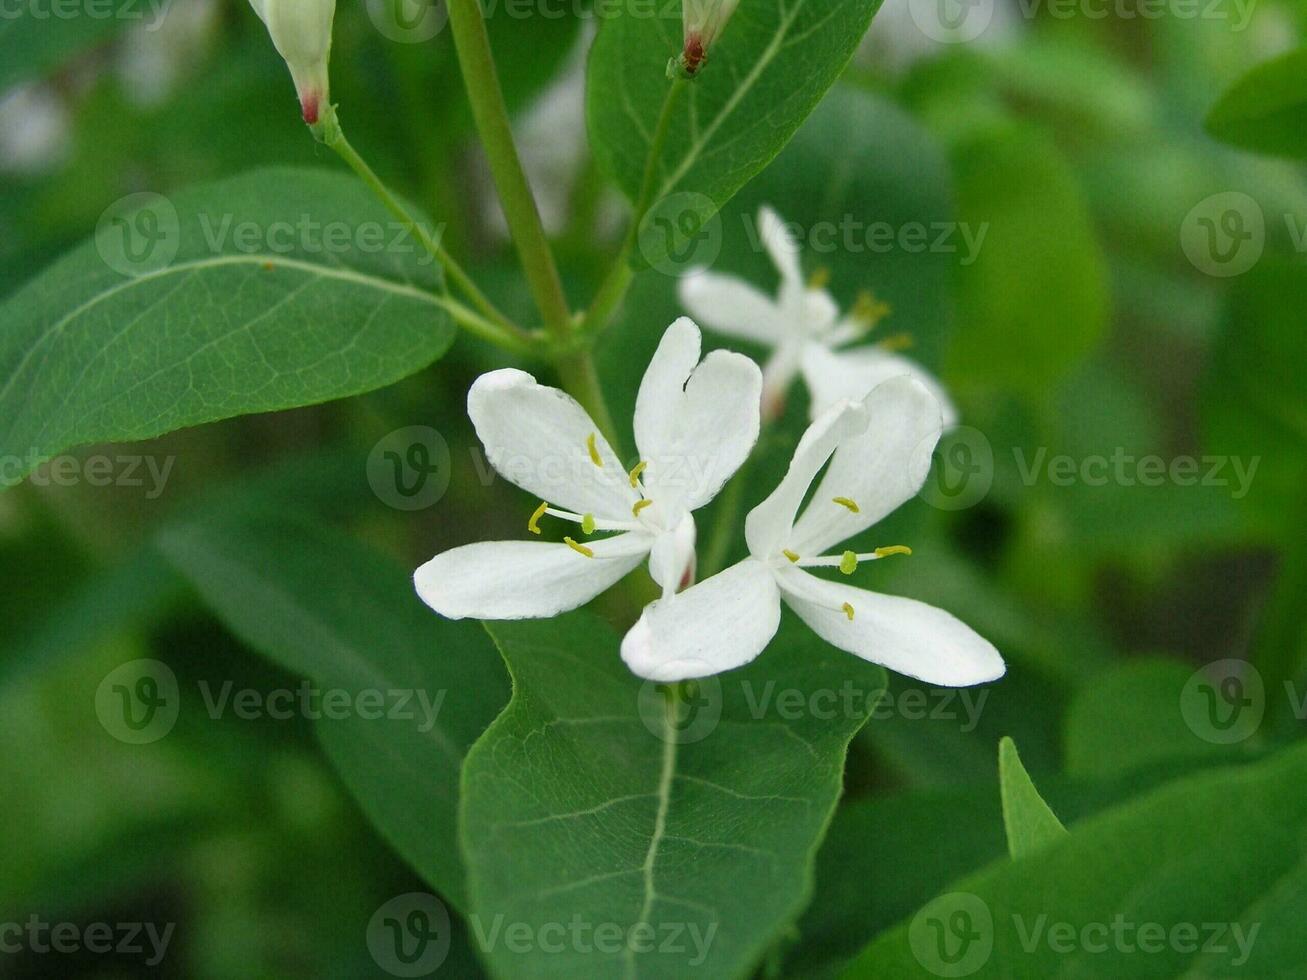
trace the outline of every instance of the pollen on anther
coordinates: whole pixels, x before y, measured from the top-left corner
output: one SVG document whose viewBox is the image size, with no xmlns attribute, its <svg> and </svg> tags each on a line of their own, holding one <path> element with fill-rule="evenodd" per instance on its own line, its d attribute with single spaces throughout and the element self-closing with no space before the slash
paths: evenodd
<svg viewBox="0 0 1307 980">
<path fill-rule="evenodd" d="M 546 514 L 549 506 L 548 502 L 542 502 L 532 515 L 528 522 L 528 528 L 529 532 L 539 536 L 542 532 L 539 523 L 540 519 Z"/>
<path fill-rule="evenodd" d="M 642 511 L 653 504 L 653 500 L 647 498 L 636 502 L 631 509 L 634 516 L 638 517 Z"/>
<path fill-rule="evenodd" d="M 841 496 L 833 498 L 833 502 L 846 508 L 854 514 L 860 513 L 860 509 L 858 504 L 850 498 Z"/>
<path fill-rule="evenodd" d="M 564 542 L 569 548 L 587 558 L 593 559 L 595 555 L 592 549 L 580 544 L 570 537 L 565 537 Z"/>
<path fill-rule="evenodd" d="M 596 521 L 594 515 L 586 513 L 582 518 L 581 527 L 584 534 L 589 535 L 594 534 L 596 527 Z"/>
<path fill-rule="evenodd" d="M 648 461 L 641 461 L 632 469 L 629 475 L 629 481 L 632 488 L 637 488 L 641 476 L 648 466 Z"/>
<path fill-rule="evenodd" d="M 781 553 L 792 563 L 796 563 L 800 561 L 800 555 L 793 551 L 785 548 Z"/>
<path fill-rule="evenodd" d="M 909 556 L 913 553 L 911 548 L 906 546 L 889 546 L 875 549 L 876 558 L 883 558 L 898 555 L 902 555 Z"/>
<path fill-rule="evenodd" d="M 603 467 L 603 462 L 597 447 L 597 433 L 591 433 L 587 439 L 587 447 L 590 458 L 594 465 L 601 468 Z"/>
<path fill-rule="evenodd" d="M 839 567 L 840 572 L 845 575 L 851 575 L 858 569 L 858 559 L 856 553 L 852 551 L 845 551 L 840 562 Z"/>
<path fill-rule="evenodd" d="M 855 612 L 854 608 L 849 602 L 845 602 L 842 608 L 847 617 L 850 622 L 854 620 Z"/>
<path fill-rule="evenodd" d="M 829 268 L 822 267 L 813 271 L 808 280 L 808 288 L 812 290 L 822 290 L 829 286 L 831 279 L 831 272 Z"/>
</svg>

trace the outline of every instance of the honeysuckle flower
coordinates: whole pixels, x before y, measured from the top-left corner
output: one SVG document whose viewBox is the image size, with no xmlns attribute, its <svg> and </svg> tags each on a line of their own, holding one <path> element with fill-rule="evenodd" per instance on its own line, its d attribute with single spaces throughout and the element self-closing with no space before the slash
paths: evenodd
<svg viewBox="0 0 1307 980">
<path fill-rule="evenodd" d="M 810 392 L 814 419 L 841 400 L 859 400 L 874 388 L 892 377 L 909 374 L 924 385 L 938 399 L 946 428 L 956 424 L 956 411 L 940 383 L 921 366 L 892 350 L 893 343 L 844 349 L 873 330 L 889 310 L 866 293 L 849 315 L 841 316 L 839 306 L 818 277 L 814 282 L 804 278 L 799 258 L 799 246 L 776 211 L 764 206 L 758 213 L 758 234 L 780 275 L 780 289 L 774 300 L 742 279 L 697 268 L 679 284 L 681 305 L 700 323 L 717 331 L 770 347 L 773 352 L 764 369 L 764 413 L 768 418 L 780 414 L 786 393 L 797 374 L 801 373 Z"/>
<path fill-rule="evenodd" d="M 739 0 L 683 0 L 684 46 L 681 56 L 674 63 L 675 68 L 686 77 L 695 77 L 707 60 L 710 50 L 738 6 Z"/>
<path fill-rule="evenodd" d="M 265 24 L 276 48 L 288 65 L 300 100 L 304 121 L 312 126 L 317 124 L 325 108 L 329 106 L 329 64 L 335 8 L 335 0 L 250 0 L 255 11 Z"/>
<path fill-rule="evenodd" d="M 897 672 L 940 686 L 967 686 L 995 680 L 1006 670 L 996 648 L 950 614 L 915 600 L 879 594 L 815 576 L 809 569 L 835 569 L 848 576 L 862 563 L 911 552 L 893 545 L 862 554 L 828 552 L 897 509 L 921 488 L 943 427 L 937 400 L 916 380 L 900 376 L 877 387 L 861 402 L 842 402 L 817 419 L 802 437 L 786 475 L 774 492 L 748 515 L 745 532 L 751 557 L 679 594 L 665 596 L 648 606 L 622 643 L 622 657 L 636 675 L 663 683 L 714 675 L 749 663 L 765 649 L 779 626 L 782 600 L 822 638 L 837 647 Z M 823 466 L 827 469 L 808 505 L 800 510 Z"/>
<path fill-rule="evenodd" d="M 515 369 L 496 370 L 477 379 L 468 395 L 468 412 L 492 466 L 506 479 L 543 500 L 527 524 L 531 532 L 540 534 L 539 521 L 548 516 L 575 523 L 580 528 L 562 543 L 515 541 L 472 544 L 439 554 L 415 573 L 417 593 L 435 611 L 451 619 L 521 619 L 550 617 L 585 604 L 649 559 L 649 572 L 667 596 L 693 579 L 696 533 L 692 512 L 708 503 L 749 455 L 759 435 L 761 372 L 754 362 L 740 354 L 717 350 L 701 360 L 701 334 L 694 322 L 682 317 L 666 331 L 639 388 L 633 426 L 641 460 L 628 474 L 586 411 L 564 391 L 539 385 L 533 377 Z"/>
</svg>

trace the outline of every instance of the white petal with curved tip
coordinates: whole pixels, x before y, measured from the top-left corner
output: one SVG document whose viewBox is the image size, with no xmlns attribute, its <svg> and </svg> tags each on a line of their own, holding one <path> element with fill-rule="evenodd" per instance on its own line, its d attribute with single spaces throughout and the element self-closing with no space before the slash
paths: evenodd
<svg viewBox="0 0 1307 980">
<path fill-rule="evenodd" d="M 585 543 L 596 555 L 591 559 L 558 542 L 486 542 L 456 548 L 436 556 L 415 572 L 415 585 L 422 600 L 436 612 L 450 619 L 506 620 L 548 618 L 582 606 L 640 565 L 652 547 L 652 538 L 635 532 Z"/>
<path fill-rule="evenodd" d="M 491 464 L 501 475 L 521 488 L 552 504 L 609 520 L 630 521 L 632 506 L 640 497 L 629 485 L 626 471 L 588 414 L 572 397 L 557 389 L 540 385 L 531 375 L 510 368 L 484 374 L 473 384 L 468 396 L 468 412 Z M 589 441 L 592 436 L 602 466 L 595 465 L 590 455 Z"/>
<path fill-rule="evenodd" d="M 636 406 L 634 428 L 642 459 L 648 463 L 642 478 L 647 492 L 673 521 L 682 509 L 693 510 L 709 502 L 746 459 L 759 437 L 762 373 L 755 363 L 743 355 L 716 350 L 699 364 L 700 334 L 693 322 L 684 317 L 669 328 L 643 379 Z"/>
<path fill-rule="evenodd" d="M 636 675 L 651 681 L 670 682 L 706 677 L 739 667 L 758 657 L 775 634 L 780 622 L 780 595 L 773 573 L 760 561 L 749 558 L 679 594 L 651 603 L 622 641 L 622 658 Z"/>
<path fill-rule="evenodd" d="M 922 384 L 905 375 L 880 384 L 862 402 L 868 423 L 864 432 L 841 442 L 816 492 L 793 528 L 787 547 L 804 557 L 814 557 L 870 527 L 913 497 L 924 484 L 941 430 L 939 402 Z M 835 501 L 836 497 L 851 501 L 859 507 L 856 513 Z"/>
<path fill-rule="evenodd" d="M 843 403 L 836 406 L 810 425 L 798 444 L 786 476 L 769 497 L 751 511 L 746 519 L 746 536 L 751 553 L 756 557 L 765 558 L 778 555 L 791 536 L 796 514 L 814 479 L 842 441 L 865 429 L 867 418 L 861 404 Z"/>
<path fill-rule="evenodd" d="M 680 302 L 699 323 L 715 331 L 768 346 L 775 346 L 783 340 L 787 332 L 776 302 L 750 284 L 736 277 L 697 269 L 681 280 L 678 289 Z"/>
<path fill-rule="evenodd" d="M 797 568 L 785 568 L 776 576 L 786 603 L 822 638 L 839 648 L 904 675 L 938 686 L 963 687 L 991 682 L 1003 676 L 1006 668 L 999 652 L 988 642 L 948 612 L 915 600 L 870 592 L 840 583 L 824 581 Z M 842 607 L 847 602 L 855 611 L 852 621 Z"/>
<path fill-rule="evenodd" d="M 901 375 L 913 377 L 939 400 L 945 430 L 957 425 L 958 417 L 956 409 L 943 386 L 932 374 L 910 358 L 872 346 L 836 351 L 819 344 L 812 344 L 805 350 L 802 368 L 806 384 L 811 394 L 812 414 L 815 418 L 839 400 L 860 400 L 881 383 Z"/>
</svg>

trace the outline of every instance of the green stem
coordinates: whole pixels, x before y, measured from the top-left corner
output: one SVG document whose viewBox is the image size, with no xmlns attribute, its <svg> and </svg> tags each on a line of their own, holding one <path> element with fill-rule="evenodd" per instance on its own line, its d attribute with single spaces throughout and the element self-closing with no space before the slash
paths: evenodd
<svg viewBox="0 0 1307 980">
<path fill-rule="evenodd" d="M 650 145 L 640 190 L 626 235 L 616 260 L 599 288 L 582 325 L 582 333 L 588 337 L 594 337 L 603 330 L 624 298 L 634 277 L 629 263 L 638 239 L 641 226 L 654 202 L 660 161 L 681 92 L 686 83 L 686 78 L 675 78 L 668 89 Z"/>
<path fill-rule="evenodd" d="M 528 283 L 547 330 L 559 340 L 570 338 L 573 326 L 568 305 L 550 246 L 532 193 L 517 152 L 479 0 L 449 0 L 448 11 L 454 40 L 475 122 Z"/>
<path fill-rule="evenodd" d="M 485 317 L 462 317 L 461 324 L 486 339 L 513 350 L 534 350 L 530 335 L 504 316 L 479 289 L 471 278 L 421 223 L 416 220 L 348 141 L 333 112 L 321 125 L 322 141 L 341 157 L 387 208 L 416 238 L 419 242 L 443 267 L 447 276 L 482 313 Z M 455 308 L 459 305 L 450 301 Z"/>
</svg>

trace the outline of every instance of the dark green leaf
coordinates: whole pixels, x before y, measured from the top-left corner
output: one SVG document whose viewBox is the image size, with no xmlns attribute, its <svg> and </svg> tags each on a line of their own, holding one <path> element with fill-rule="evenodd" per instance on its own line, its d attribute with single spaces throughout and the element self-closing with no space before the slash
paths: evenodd
<svg viewBox="0 0 1307 980">
<path fill-rule="evenodd" d="M 1025 857 L 1066 836 L 1065 828 L 1040 795 L 1021 761 L 1013 739 L 1005 737 L 999 742 L 999 775 L 1004 824 L 1010 853 L 1013 858 Z"/>
</svg>

